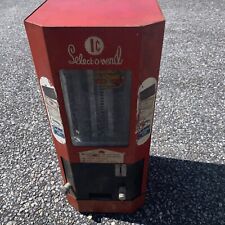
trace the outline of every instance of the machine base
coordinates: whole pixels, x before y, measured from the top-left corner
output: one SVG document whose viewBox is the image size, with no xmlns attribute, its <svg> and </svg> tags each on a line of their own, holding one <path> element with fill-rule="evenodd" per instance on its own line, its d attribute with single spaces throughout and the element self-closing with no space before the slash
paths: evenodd
<svg viewBox="0 0 225 225">
<path fill-rule="evenodd" d="M 145 198 L 144 194 L 138 197 L 132 201 L 106 201 L 86 200 L 76 200 L 73 195 L 69 194 L 68 193 L 67 198 L 69 202 L 74 208 L 80 212 L 84 212 L 103 213 L 133 213 L 144 204 L 144 200 Z"/>
</svg>

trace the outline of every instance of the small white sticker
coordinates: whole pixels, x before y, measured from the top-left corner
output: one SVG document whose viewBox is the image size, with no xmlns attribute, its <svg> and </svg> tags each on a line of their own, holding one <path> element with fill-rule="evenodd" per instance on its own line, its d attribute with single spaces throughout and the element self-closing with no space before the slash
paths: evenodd
<svg viewBox="0 0 225 225">
<path fill-rule="evenodd" d="M 45 77 L 41 77 L 40 82 L 41 87 L 44 98 L 44 100 L 46 107 L 49 119 L 51 126 L 52 132 L 57 141 L 61 143 L 61 144 L 65 144 L 66 142 L 65 137 L 64 130 L 58 104 L 56 92 L 54 86 L 50 84 L 49 80 Z"/>
<path fill-rule="evenodd" d="M 80 161 L 80 162 L 85 163 L 123 163 L 124 161 L 124 153 L 117 152 L 104 149 L 96 149 L 94 150 L 84 151 L 79 153 Z"/>
<path fill-rule="evenodd" d="M 136 132 L 137 136 L 137 144 L 140 145 L 144 144 L 149 138 L 151 133 L 154 111 L 155 100 L 156 88 L 156 84 L 157 82 L 155 78 L 151 77 L 152 78 L 147 78 L 141 85 L 139 88 L 138 92 L 137 109 L 137 121 L 138 119 Z"/>
</svg>

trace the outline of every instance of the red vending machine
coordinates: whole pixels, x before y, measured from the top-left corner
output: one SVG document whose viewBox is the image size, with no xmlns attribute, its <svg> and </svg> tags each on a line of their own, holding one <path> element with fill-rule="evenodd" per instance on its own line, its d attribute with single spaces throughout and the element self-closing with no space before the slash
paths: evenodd
<svg viewBox="0 0 225 225">
<path fill-rule="evenodd" d="M 146 189 L 148 168 L 150 141 L 161 54 L 164 30 L 164 19 L 156 0 L 123 0 L 119 1 L 111 0 L 47 0 L 24 21 L 36 70 L 48 116 L 52 135 L 58 158 L 64 182 L 63 189 L 71 205 L 81 212 L 133 212 L 143 204 Z"/>
</svg>

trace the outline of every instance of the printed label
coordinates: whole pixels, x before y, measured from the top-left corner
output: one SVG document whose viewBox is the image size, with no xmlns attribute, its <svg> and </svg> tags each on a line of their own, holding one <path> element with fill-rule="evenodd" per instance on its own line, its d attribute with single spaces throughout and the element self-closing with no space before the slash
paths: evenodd
<svg viewBox="0 0 225 225">
<path fill-rule="evenodd" d="M 136 132 L 137 134 L 137 144 L 140 145 L 145 143 L 149 138 L 151 133 L 154 111 L 155 98 L 156 90 L 156 84 L 157 82 L 155 78 L 148 78 L 143 82 L 139 88 L 138 94 L 137 111 L 137 121 L 138 119 Z"/>
<path fill-rule="evenodd" d="M 104 149 L 95 149 L 97 150 L 92 150 L 81 152 L 79 153 L 80 161 L 80 162 L 87 163 L 123 163 L 124 161 L 124 153 L 121 153 Z"/>
<path fill-rule="evenodd" d="M 70 57 L 70 59 L 68 62 L 69 64 L 84 65 L 120 65 L 123 63 L 122 54 L 122 50 L 121 46 L 118 46 L 113 56 L 107 58 L 103 58 L 99 57 L 100 58 L 93 57 L 85 58 L 83 54 L 81 53 L 76 53 L 76 49 L 74 44 L 69 44 L 67 50 Z M 90 50 L 88 46 L 88 51 Z M 93 51 L 96 51 L 94 48 Z"/>
<path fill-rule="evenodd" d="M 102 87 L 103 88 L 116 88 L 120 87 L 124 84 L 124 80 L 125 78 L 122 72 L 118 71 L 108 70 L 101 71 L 100 69 L 100 71 L 96 71 L 94 79 L 95 80 L 95 84 Z"/>
<path fill-rule="evenodd" d="M 101 38 L 94 36 L 87 38 L 85 42 L 85 48 L 87 52 L 91 55 L 97 55 L 101 54 L 104 48 L 104 44 Z"/>
<path fill-rule="evenodd" d="M 50 123 L 53 135 L 61 144 L 65 144 L 66 143 L 65 138 L 65 136 L 62 122 L 58 104 L 56 92 L 54 86 L 51 85 L 49 81 L 46 77 L 41 77 L 40 82 L 41 87 L 44 98 L 44 100 L 46 107 Z"/>
</svg>

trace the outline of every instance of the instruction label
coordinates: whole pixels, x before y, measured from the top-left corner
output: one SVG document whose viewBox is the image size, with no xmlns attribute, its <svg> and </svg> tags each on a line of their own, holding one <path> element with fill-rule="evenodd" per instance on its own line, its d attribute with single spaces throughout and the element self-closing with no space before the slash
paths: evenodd
<svg viewBox="0 0 225 225">
<path fill-rule="evenodd" d="M 156 90 L 156 83 L 157 83 L 156 79 L 151 77 L 152 78 L 147 78 L 141 85 L 139 88 L 138 94 L 137 111 L 137 121 L 138 119 L 136 132 L 137 134 L 137 144 L 139 145 L 143 144 L 149 139 L 151 132 L 154 113 L 155 98 Z"/>
<path fill-rule="evenodd" d="M 95 149 L 97 150 L 92 150 L 81 152 L 79 153 L 80 161 L 80 162 L 87 163 L 123 163 L 124 161 L 124 153 L 117 152 L 104 149 Z"/>
<path fill-rule="evenodd" d="M 51 85 L 49 81 L 46 77 L 41 77 L 40 82 L 41 87 L 44 98 L 44 100 L 46 107 L 50 123 L 52 132 L 57 141 L 58 141 L 62 144 L 65 144 L 66 142 L 65 137 L 64 130 L 58 104 L 56 92 L 54 86 Z"/>
</svg>

